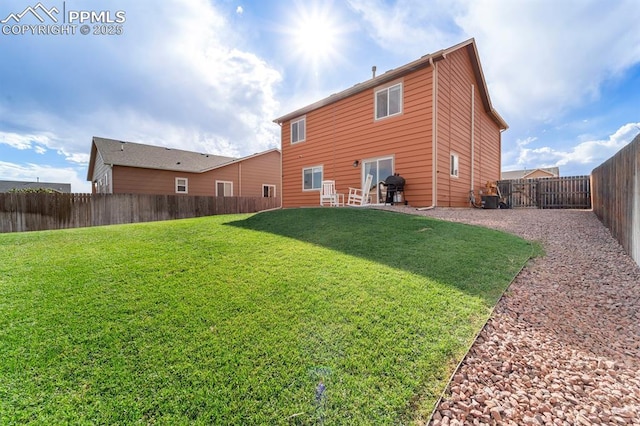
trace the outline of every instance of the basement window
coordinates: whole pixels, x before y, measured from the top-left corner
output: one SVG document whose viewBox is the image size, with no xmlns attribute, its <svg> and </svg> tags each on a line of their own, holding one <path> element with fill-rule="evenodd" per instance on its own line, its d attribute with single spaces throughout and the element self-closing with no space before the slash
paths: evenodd
<svg viewBox="0 0 640 426">
<path fill-rule="evenodd" d="M 175 191 L 176 193 L 180 193 L 187 194 L 188 192 L 188 179 L 186 178 L 175 178 Z"/>
</svg>

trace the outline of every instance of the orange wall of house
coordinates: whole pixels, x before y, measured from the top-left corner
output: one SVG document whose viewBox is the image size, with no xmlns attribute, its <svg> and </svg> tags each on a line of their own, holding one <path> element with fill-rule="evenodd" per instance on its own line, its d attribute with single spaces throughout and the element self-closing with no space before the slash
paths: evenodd
<svg viewBox="0 0 640 426">
<path fill-rule="evenodd" d="M 233 182 L 233 196 L 262 197 L 262 184 L 269 184 L 276 185 L 276 195 L 279 196 L 280 188 L 280 152 L 273 151 L 203 173 L 188 173 L 150 169 L 113 166 L 113 193 L 129 193 L 171 195 L 175 193 L 175 177 L 188 178 L 188 195 L 215 196 L 215 184 L 216 180 Z"/>
<path fill-rule="evenodd" d="M 337 192 L 347 194 L 349 187 L 360 188 L 362 176 L 362 165 L 353 168 L 353 161 L 390 156 L 394 158 L 395 172 L 401 174 L 406 180 L 405 197 L 411 205 L 422 206 L 431 204 L 432 160 L 431 154 L 432 140 L 431 126 L 432 120 L 432 67 L 427 67 L 376 88 L 369 89 L 306 114 L 306 138 L 304 142 L 290 144 L 290 121 L 282 124 L 282 151 L 283 207 L 319 206 L 319 190 L 303 191 L 302 168 L 323 166 L 323 179 L 335 179 Z M 403 82 L 403 112 L 399 115 L 374 121 L 374 92 L 380 88 L 398 83 Z"/>
<path fill-rule="evenodd" d="M 448 55 L 446 59 L 436 63 L 438 79 L 437 108 L 438 121 L 437 126 L 438 153 L 437 182 L 437 205 L 441 207 L 469 207 L 469 192 L 472 188 L 477 189 L 489 181 L 500 180 L 500 128 L 484 108 L 467 50 L 460 49 Z M 450 173 L 451 152 L 459 156 L 459 177 L 452 177 Z M 471 166 L 472 156 L 474 165 L 473 170 L 473 185 L 471 181 L 472 170 Z M 472 120 L 473 122 L 473 156 L 472 153 Z"/>
</svg>

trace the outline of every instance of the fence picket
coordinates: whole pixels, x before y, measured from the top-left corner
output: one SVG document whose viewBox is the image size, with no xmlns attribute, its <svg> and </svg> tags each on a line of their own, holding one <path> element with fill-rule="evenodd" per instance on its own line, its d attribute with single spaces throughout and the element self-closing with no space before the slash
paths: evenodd
<svg viewBox="0 0 640 426">
<path fill-rule="evenodd" d="M 281 204 L 279 198 L 253 197 L 215 197 L 172 195 L 122 194 L 52 194 L 30 193 L 0 193 L 0 233 L 83 227 L 177 219 L 223 214 L 250 213 L 275 208 Z"/>
<path fill-rule="evenodd" d="M 569 177 L 561 177 L 502 180 L 497 182 L 499 189 L 508 206 L 513 208 L 532 207 L 546 209 L 591 209 L 591 197 L 590 176 L 573 176 Z"/>
<path fill-rule="evenodd" d="M 640 134 L 633 141 L 624 147 L 612 157 L 593 170 L 593 211 L 634 260 L 640 265 Z"/>
</svg>

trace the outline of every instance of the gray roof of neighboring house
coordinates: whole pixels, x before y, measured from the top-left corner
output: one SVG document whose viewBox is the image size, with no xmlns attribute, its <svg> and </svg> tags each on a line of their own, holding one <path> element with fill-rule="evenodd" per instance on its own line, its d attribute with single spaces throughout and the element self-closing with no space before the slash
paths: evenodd
<svg viewBox="0 0 640 426">
<path fill-rule="evenodd" d="M 104 163 L 110 165 L 157 169 L 197 173 L 205 171 L 235 160 L 237 158 L 194 152 L 171 148 L 121 141 L 93 136 L 93 143 Z M 94 159 L 94 153 L 92 148 L 92 162 Z"/>
<path fill-rule="evenodd" d="M 559 167 L 550 167 L 548 168 L 538 168 L 519 170 L 510 171 L 506 171 L 501 173 L 501 179 L 505 180 L 516 179 L 522 179 L 538 170 L 543 171 L 548 173 L 552 176 L 555 177 L 559 176 Z"/>
<path fill-rule="evenodd" d="M 51 189 L 61 193 L 71 193 L 71 183 L 59 183 L 43 182 L 21 181 L 6 181 L 0 180 L 0 193 L 6 193 L 14 189 L 18 190 L 25 189 L 36 189 L 40 188 Z"/>
</svg>

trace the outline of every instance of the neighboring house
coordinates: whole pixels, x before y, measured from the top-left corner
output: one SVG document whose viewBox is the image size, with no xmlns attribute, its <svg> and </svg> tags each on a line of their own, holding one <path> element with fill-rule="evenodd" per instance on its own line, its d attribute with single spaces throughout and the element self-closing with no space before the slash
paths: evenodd
<svg viewBox="0 0 640 426">
<path fill-rule="evenodd" d="M 485 185 L 487 181 L 500 180 L 501 134 L 509 126 L 492 107 L 474 39 L 426 56 L 366 81 L 274 120 L 281 128 L 283 192 L 283 207 L 318 205 L 321 180 L 335 180 L 337 193 L 348 193 L 350 187 L 360 188 L 368 174 L 373 174 L 372 203 L 383 203 L 376 188 L 378 183 L 396 172 L 405 178 L 404 197 L 410 205 L 418 207 L 439 206 L 469 206 L 469 191 Z"/>
<path fill-rule="evenodd" d="M 501 177 L 502 180 L 522 179 L 541 178 L 555 177 L 559 177 L 559 167 L 551 167 L 549 168 L 539 168 L 526 170 L 520 170 L 508 171 L 502 172 Z"/>
<path fill-rule="evenodd" d="M 14 190 L 37 189 L 49 189 L 59 193 L 71 193 L 71 184 L 67 183 L 34 182 L 30 181 L 29 182 L 21 181 L 0 181 L 0 193 L 6 193 Z"/>
<path fill-rule="evenodd" d="M 174 194 L 213 196 L 273 197 L 280 197 L 280 167 L 281 157 L 279 149 L 273 149 L 242 158 L 234 158 L 102 138 L 93 136 L 87 179 L 92 182 L 92 193 L 125 193 L 169 195 Z"/>
</svg>

